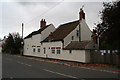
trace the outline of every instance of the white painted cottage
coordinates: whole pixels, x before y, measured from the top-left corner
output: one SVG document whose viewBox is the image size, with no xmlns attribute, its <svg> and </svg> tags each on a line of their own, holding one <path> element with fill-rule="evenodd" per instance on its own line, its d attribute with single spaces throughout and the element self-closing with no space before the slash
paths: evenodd
<svg viewBox="0 0 120 80">
<path fill-rule="evenodd" d="M 83 10 L 81 9 L 80 8 L 79 18 L 80 19 L 72 22 L 67 23 L 60 25 L 56 30 L 55 28 L 52 24 L 45 26 L 47 25 L 44 25 L 47 23 L 42 20 L 41 24 L 42 28 L 37 31 L 33 32 L 26 37 L 25 36 L 24 43 L 24 55 L 34 56 L 46 58 L 58 59 L 62 60 L 75 61 L 79 62 L 88 63 L 90 62 L 90 50 L 92 49 L 96 49 L 97 47 L 97 45 L 93 42 L 95 41 L 91 39 L 92 33 L 85 21 L 85 14 Z"/>
<path fill-rule="evenodd" d="M 2 51 L 2 41 L 0 41 L 0 54 Z"/>
</svg>

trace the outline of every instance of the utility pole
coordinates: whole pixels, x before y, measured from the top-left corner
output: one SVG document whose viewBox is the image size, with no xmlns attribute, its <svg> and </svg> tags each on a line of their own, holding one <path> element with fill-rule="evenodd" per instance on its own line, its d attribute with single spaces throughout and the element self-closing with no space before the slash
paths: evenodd
<svg viewBox="0 0 120 80">
<path fill-rule="evenodd" d="M 23 38 L 23 33 L 24 27 L 24 23 L 22 23 L 22 42 L 21 43 L 22 47 L 21 51 L 21 55 L 23 55 L 23 43 L 24 45 Z"/>
<path fill-rule="evenodd" d="M 23 33 L 24 23 L 22 23 L 22 40 L 23 38 Z"/>
</svg>

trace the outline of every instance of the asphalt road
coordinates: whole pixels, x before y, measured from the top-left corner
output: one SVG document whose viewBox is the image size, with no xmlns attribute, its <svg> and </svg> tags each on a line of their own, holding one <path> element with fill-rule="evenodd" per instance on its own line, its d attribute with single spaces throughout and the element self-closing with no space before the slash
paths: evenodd
<svg viewBox="0 0 120 80">
<path fill-rule="evenodd" d="M 106 72 L 103 72 L 91 70 L 81 68 L 73 67 L 62 65 L 60 65 L 52 63 L 41 61 L 39 61 L 27 58 L 21 57 L 14 55 L 9 55 L 3 54 L 2 57 L 2 78 L 73 78 L 77 79 L 90 78 L 118 78 L 118 74 Z"/>
</svg>

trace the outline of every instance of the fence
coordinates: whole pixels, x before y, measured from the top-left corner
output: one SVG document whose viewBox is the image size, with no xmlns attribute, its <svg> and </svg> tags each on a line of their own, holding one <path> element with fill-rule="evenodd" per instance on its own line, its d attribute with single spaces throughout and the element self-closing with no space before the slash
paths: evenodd
<svg viewBox="0 0 120 80">
<path fill-rule="evenodd" d="M 102 52 L 99 50 L 91 50 L 90 55 L 90 63 L 103 64 L 111 64 L 120 66 L 120 55 L 116 55 L 118 54 L 111 52 L 113 51 L 109 51 L 109 54 L 106 49 L 105 54 L 104 51 Z"/>
</svg>

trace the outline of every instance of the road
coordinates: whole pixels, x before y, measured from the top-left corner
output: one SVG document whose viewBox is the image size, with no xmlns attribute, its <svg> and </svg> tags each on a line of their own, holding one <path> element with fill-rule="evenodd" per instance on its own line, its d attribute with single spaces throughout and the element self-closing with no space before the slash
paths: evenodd
<svg viewBox="0 0 120 80">
<path fill-rule="evenodd" d="M 12 55 L 4 54 L 2 56 L 2 77 L 5 78 L 73 78 L 77 79 L 90 78 L 118 78 L 118 74 L 106 72 L 103 72 L 91 70 L 81 68 L 73 67 L 62 65 L 60 65 L 52 63 L 41 61 L 39 61 L 27 58 L 23 57 L 20 57 L 16 55 Z"/>
</svg>

